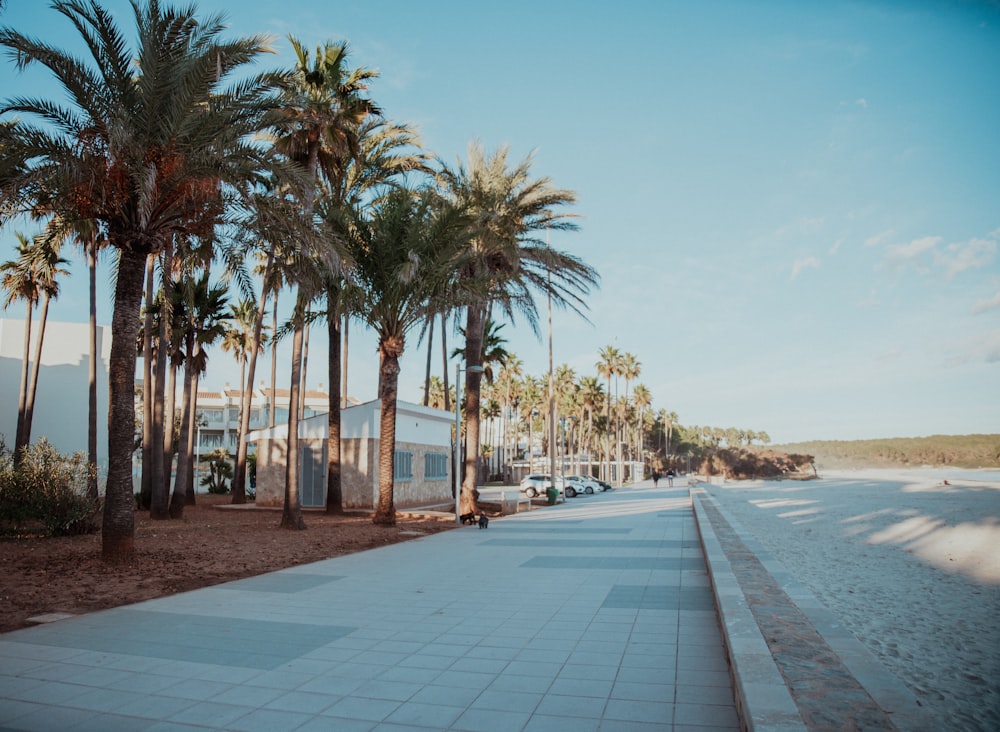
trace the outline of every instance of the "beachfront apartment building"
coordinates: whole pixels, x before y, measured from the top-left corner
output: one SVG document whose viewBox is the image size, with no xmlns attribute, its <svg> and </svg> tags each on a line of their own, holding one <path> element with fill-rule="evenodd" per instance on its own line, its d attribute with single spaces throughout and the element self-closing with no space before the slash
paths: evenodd
<svg viewBox="0 0 1000 732">
<path fill-rule="evenodd" d="M 48 321 L 45 330 L 33 421 L 32 442 L 44 436 L 62 453 L 86 452 L 88 431 L 89 347 L 89 324 Z M 200 389 L 198 403 L 199 420 L 195 451 L 199 457 L 223 446 L 235 456 L 241 392 L 227 385 L 219 391 Z M 24 347 L 25 323 L 24 319 L 0 318 L 0 434 L 9 449 L 14 443 Z M 97 326 L 98 469 L 102 476 L 107 470 L 107 451 L 108 378 L 111 338 L 111 327 Z M 271 426 L 273 412 L 275 425 L 287 422 L 289 390 L 277 388 L 273 391 L 262 382 L 254 391 L 250 429 L 257 430 Z M 303 413 L 307 417 L 328 411 L 328 394 L 320 383 L 317 388 L 306 390 Z M 38 335 L 38 323 L 34 322 L 30 350 L 33 359 Z M 142 381 L 138 378 L 136 385 L 140 394 Z M 141 398 L 137 403 L 137 413 L 141 413 Z M 178 410 L 181 397 L 178 392 Z"/>
<path fill-rule="evenodd" d="M 227 384 L 220 391 L 198 390 L 198 431 L 195 441 L 195 453 L 199 457 L 220 448 L 228 450 L 231 455 L 236 455 L 242 391 Z M 289 390 L 277 388 L 272 390 L 262 382 L 254 390 L 250 415 L 250 431 L 259 430 L 287 423 L 289 411 Z M 306 390 L 303 401 L 302 417 L 307 418 L 329 411 L 329 395 L 320 383 L 316 389 Z"/>
</svg>

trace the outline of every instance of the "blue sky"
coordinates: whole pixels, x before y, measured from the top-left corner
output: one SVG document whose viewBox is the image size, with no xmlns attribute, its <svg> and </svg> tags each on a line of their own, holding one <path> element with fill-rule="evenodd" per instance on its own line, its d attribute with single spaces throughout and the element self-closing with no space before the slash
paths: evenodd
<svg viewBox="0 0 1000 732">
<path fill-rule="evenodd" d="M 581 231 L 552 235 L 552 245 L 580 255 L 601 273 L 601 286 L 589 299 L 589 322 L 567 313 L 555 314 L 555 360 L 593 376 L 599 349 L 608 344 L 636 355 L 656 407 L 678 412 L 681 423 L 766 430 L 775 442 L 1000 431 L 1000 7 L 995 3 L 931 2 L 521 2 L 498 3 L 373 1 L 348 3 L 199 0 L 202 11 L 226 11 L 233 34 L 265 32 L 276 37 L 273 67 L 289 64 L 289 32 L 311 47 L 328 39 L 350 41 L 353 63 L 381 70 L 370 92 L 391 119 L 416 124 L 428 149 L 454 163 L 472 139 L 491 149 L 508 144 L 515 161 L 534 151 L 533 171 L 578 194 Z M 0 21 L 67 45 L 67 24 L 39 0 L 9 0 Z M 356 324 L 351 330 L 350 394 L 373 399 L 377 374 L 375 344 Z M 509 347 L 535 375 L 548 370 L 547 344 L 520 323 L 505 328 Z M 74 260 L 73 273 L 50 317 L 83 321 L 86 304 L 83 264 Z M 412 336 L 402 367 L 400 397 L 419 401 L 424 355 Z M 6 61 L 0 71 L 4 95 L 45 87 L 40 75 L 19 76 Z M 309 384 L 323 381 L 325 342 L 318 328 L 312 338 Z M 237 380 L 228 354 L 215 354 L 207 386 Z M 132 28 L 127 1 L 106 0 L 125 28 Z M 11 229 L 0 232 L 0 258 L 13 255 Z M 110 295 L 101 301 L 101 322 L 110 323 Z M 279 369 L 279 385 L 287 385 L 287 368 Z"/>
</svg>

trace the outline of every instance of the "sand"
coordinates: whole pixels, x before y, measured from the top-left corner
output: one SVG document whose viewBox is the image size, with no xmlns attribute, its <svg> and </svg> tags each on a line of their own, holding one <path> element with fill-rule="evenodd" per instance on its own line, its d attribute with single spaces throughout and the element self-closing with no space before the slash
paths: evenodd
<svg viewBox="0 0 1000 732">
<path fill-rule="evenodd" d="M 914 691 L 921 703 L 940 720 L 940 730 L 1000 731 L 1000 472 L 916 469 L 821 472 L 819 481 L 747 481 L 705 486 L 728 513 L 834 613 L 891 671 Z"/>
</svg>

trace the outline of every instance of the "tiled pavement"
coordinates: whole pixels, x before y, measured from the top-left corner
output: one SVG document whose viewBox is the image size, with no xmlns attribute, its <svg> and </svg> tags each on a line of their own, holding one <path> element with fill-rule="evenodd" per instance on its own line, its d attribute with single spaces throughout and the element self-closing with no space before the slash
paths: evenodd
<svg viewBox="0 0 1000 732">
<path fill-rule="evenodd" d="M 252 731 L 372 730 L 569 731 L 737 730 L 740 725 L 705 561 L 687 486 L 623 489 L 493 521 L 486 531 L 470 527 L 201 590 L 0 635 L 0 730 L 151 731 L 218 729 Z"/>
</svg>

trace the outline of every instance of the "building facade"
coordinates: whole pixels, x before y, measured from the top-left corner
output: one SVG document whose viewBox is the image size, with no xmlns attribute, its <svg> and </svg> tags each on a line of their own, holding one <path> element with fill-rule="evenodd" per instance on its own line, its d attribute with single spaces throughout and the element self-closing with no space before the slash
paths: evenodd
<svg viewBox="0 0 1000 732">
<path fill-rule="evenodd" d="M 453 503 L 452 431 L 454 418 L 453 413 L 400 401 L 397 405 L 394 486 L 394 504 L 401 508 Z M 380 428 L 381 402 L 376 400 L 347 407 L 341 413 L 341 474 L 342 502 L 344 510 L 373 510 L 378 500 Z M 323 507 L 326 496 L 328 415 L 320 414 L 303 420 L 299 425 L 300 451 L 300 495 L 303 507 Z M 256 444 L 257 460 L 256 501 L 258 506 L 283 506 L 288 433 L 286 424 L 249 434 L 247 439 Z"/>
</svg>

